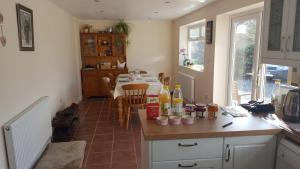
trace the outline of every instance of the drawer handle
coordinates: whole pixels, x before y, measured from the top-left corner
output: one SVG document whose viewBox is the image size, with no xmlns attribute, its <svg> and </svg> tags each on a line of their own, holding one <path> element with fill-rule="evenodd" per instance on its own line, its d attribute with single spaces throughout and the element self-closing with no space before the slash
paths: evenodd
<svg viewBox="0 0 300 169">
<path fill-rule="evenodd" d="M 183 144 L 179 143 L 178 146 L 181 147 L 188 147 L 197 146 L 198 144 L 197 143 L 189 144 Z"/>
<path fill-rule="evenodd" d="M 192 164 L 194 165 L 186 165 L 178 164 L 178 167 L 185 168 L 190 168 L 198 166 L 197 165 L 197 163 Z"/>
<path fill-rule="evenodd" d="M 225 161 L 228 162 L 230 159 L 230 151 L 229 144 L 227 144 L 226 147 L 225 151 L 226 153 Z"/>
</svg>

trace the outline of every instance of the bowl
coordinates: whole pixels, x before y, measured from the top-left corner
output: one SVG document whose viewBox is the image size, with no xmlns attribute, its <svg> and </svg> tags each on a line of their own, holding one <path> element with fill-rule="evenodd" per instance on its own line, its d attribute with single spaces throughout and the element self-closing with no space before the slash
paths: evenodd
<svg viewBox="0 0 300 169">
<path fill-rule="evenodd" d="M 170 124 L 173 125 L 180 125 L 181 123 L 181 117 L 177 116 L 170 116 L 169 119 Z"/>
<path fill-rule="evenodd" d="M 194 123 L 194 117 L 188 115 L 184 115 L 182 118 L 182 123 L 185 124 L 190 125 Z"/>
<path fill-rule="evenodd" d="M 163 126 L 168 125 L 168 117 L 162 116 L 160 116 L 156 118 L 157 125 L 158 124 Z"/>
</svg>

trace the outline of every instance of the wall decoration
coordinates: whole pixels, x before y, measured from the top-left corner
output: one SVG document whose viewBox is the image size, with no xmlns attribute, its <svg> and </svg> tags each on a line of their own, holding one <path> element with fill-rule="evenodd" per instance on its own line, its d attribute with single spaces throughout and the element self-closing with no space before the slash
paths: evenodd
<svg viewBox="0 0 300 169">
<path fill-rule="evenodd" d="M 0 40 L 2 46 L 5 47 L 6 45 L 6 39 L 3 33 L 3 24 L 2 26 L 4 19 L 4 18 L 2 14 L 0 12 L 0 27 L 1 31 Z"/>
<path fill-rule="evenodd" d="M 212 44 L 213 38 L 213 21 L 207 21 L 206 30 L 206 44 Z"/>
<path fill-rule="evenodd" d="M 34 51 L 34 38 L 33 19 L 33 11 L 30 9 L 20 4 L 16 4 L 17 16 L 18 29 L 19 41 L 19 45 L 20 51 Z"/>
</svg>

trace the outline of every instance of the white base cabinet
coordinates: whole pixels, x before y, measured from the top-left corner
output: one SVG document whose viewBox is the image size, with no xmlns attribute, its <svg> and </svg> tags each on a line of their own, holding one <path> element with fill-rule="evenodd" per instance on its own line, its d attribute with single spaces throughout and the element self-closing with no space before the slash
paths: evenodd
<svg viewBox="0 0 300 169">
<path fill-rule="evenodd" d="M 230 137 L 194 139 L 172 140 L 145 141 L 142 136 L 141 150 L 142 158 L 141 169 L 182 169 L 186 168 L 195 169 L 274 169 L 276 142 L 276 136 L 267 135 L 265 136 Z"/>
<path fill-rule="evenodd" d="M 283 139 L 279 145 L 277 153 L 277 158 L 276 169 L 299 169 L 300 167 L 300 146 L 285 139 Z"/>
<path fill-rule="evenodd" d="M 274 169 L 274 164 L 276 144 L 276 136 L 250 136 L 248 137 L 233 137 L 224 139 L 224 154 L 223 169 Z"/>
</svg>

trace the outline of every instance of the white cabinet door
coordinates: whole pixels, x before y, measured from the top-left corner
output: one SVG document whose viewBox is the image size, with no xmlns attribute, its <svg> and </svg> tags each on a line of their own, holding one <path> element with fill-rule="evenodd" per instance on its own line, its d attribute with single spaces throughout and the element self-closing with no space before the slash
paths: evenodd
<svg viewBox="0 0 300 169">
<path fill-rule="evenodd" d="M 296 169 L 292 167 L 287 163 L 279 158 L 277 160 L 276 169 Z"/>
<path fill-rule="evenodd" d="M 220 158 L 216 159 L 207 159 L 191 160 L 173 161 L 158 162 L 154 162 L 152 163 L 153 169 L 182 169 L 186 168 L 195 169 L 222 169 L 222 159 Z"/>
<path fill-rule="evenodd" d="M 223 169 L 273 169 L 274 165 L 275 158 L 276 140 L 276 136 L 248 136 L 246 137 L 235 137 L 225 138 L 224 143 L 224 156 Z"/>
<path fill-rule="evenodd" d="M 264 15 L 263 33 L 262 52 L 261 51 L 263 61 L 266 59 L 283 59 L 285 58 L 287 37 L 286 38 L 287 30 L 288 16 L 289 0 L 265 0 Z"/>
<path fill-rule="evenodd" d="M 286 55 L 288 59 L 295 60 L 300 60 L 300 1 L 298 0 L 288 0 L 290 1 L 289 14 L 289 18 L 287 38 L 287 50 Z"/>
<path fill-rule="evenodd" d="M 300 146 L 296 144 L 285 139 L 283 139 L 278 147 L 277 154 L 277 160 L 276 169 L 299 169 L 300 165 Z"/>
</svg>

